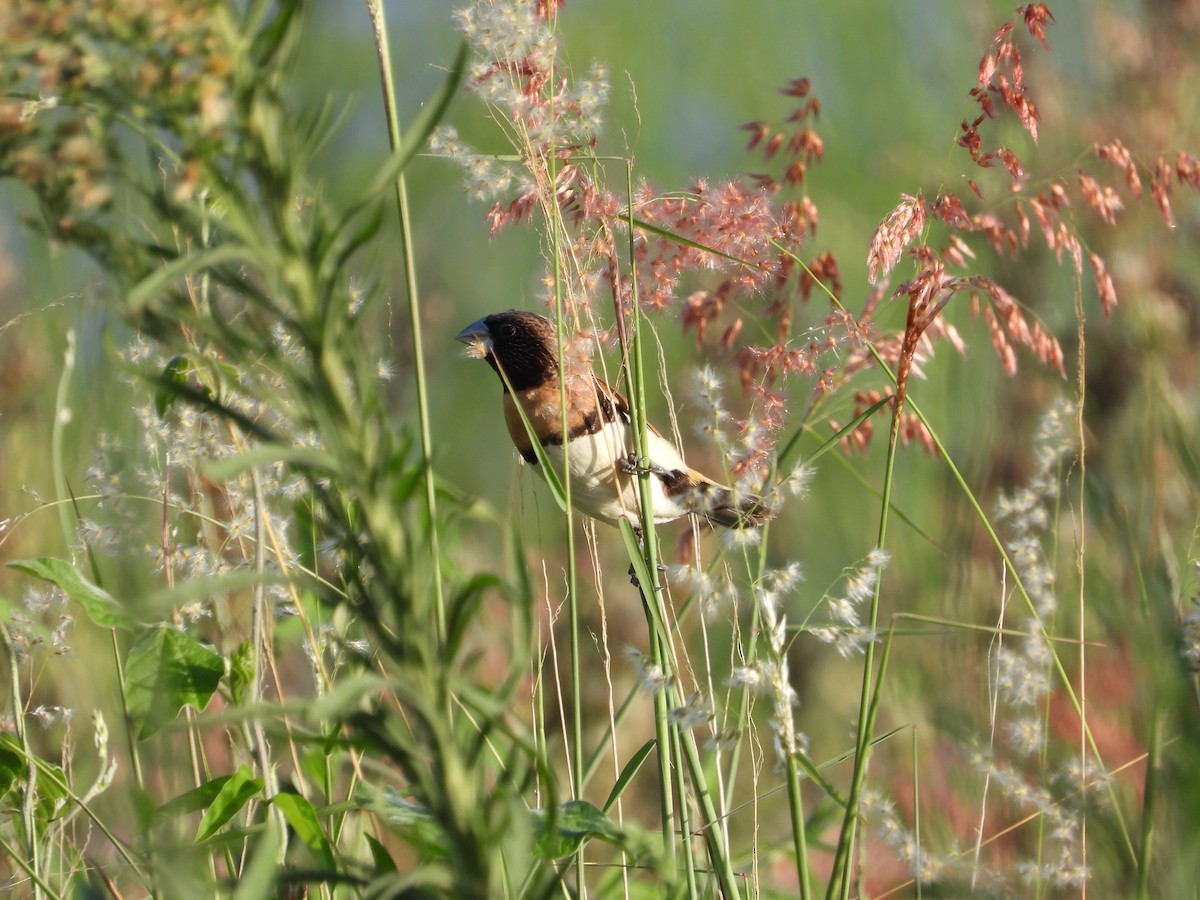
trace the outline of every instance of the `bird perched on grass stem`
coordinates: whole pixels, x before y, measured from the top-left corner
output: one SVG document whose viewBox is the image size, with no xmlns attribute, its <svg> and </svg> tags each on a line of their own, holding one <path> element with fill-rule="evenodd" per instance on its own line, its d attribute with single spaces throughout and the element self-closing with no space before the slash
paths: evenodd
<svg viewBox="0 0 1200 900">
<path fill-rule="evenodd" d="M 640 494 L 636 475 L 648 471 L 651 476 L 651 504 L 655 523 L 665 523 L 692 513 L 719 525 L 737 528 L 762 525 L 771 512 L 760 496 L 735 491 L 688 467 L 674 446 L 651 426 L 648 430 L 647 459 L 637 459 L 628 399 L 593 374 L 592 370 L 559 372 L 557 328 L 549 318 L 530 312 L 509 310 L 483 317 L 464 328 L 455 338 L 467 345 L 469 356 L 484 359 L 502 377 L 504 417 L 510 436 L 524 460 L 542 472 L 530 435 L 531 429 L 552 464 L 561 474 L 564 442 L 567 448 L 572 506 L 589 516 L 614 524 L 623 518 L 640 525 Z M 566 416 L 563 420 L 560 377 L 566 377 Z M 517 408 L 518 402 L 530 426 L 529 430 Z"/>
</svg>

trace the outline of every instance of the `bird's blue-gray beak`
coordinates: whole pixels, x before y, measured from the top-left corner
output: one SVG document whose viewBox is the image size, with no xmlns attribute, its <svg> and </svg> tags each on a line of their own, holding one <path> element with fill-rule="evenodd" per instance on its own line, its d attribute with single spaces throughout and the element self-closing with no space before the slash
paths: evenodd
<svg viewBox="0 0 1200 900">
<path fill-rule="evenodd" d="M 468 325 L 457 334 L 455 339 L 467 345 L 467 355 L 473 358 L 485 359 L 493 350 L 493 339 L 490 331 L 485 323 L 485 316 Z"/>
</svg>

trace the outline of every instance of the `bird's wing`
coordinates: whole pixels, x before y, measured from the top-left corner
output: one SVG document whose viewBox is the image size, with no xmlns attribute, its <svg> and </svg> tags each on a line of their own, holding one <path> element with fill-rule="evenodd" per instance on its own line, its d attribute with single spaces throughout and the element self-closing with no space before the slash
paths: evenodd
<svg viewBox="0 0 1200 900">
<path fill-rule="evenodd" d="M 772 511 L 764 499 L 752 493 L 735 491 L 687 465 L 673 444 L 652 423 L 648 422 L 648 464 L 662 485 L 662 495 L 670 511 L 666 516 L 673 518 L 686 512 L 698 514 L 717 524 L 729 527 L 759 526 L 771 517 Z M 632 418 L 629 401 L 622 393 L 597 377 L 596 390 L 602 413 L 607 405 L 613 411 L 606 416 L 611 422 L 614 418 L 631 430 Z M 630 430 L 628 446 L 632 449 L 632 434 Z M 656 504 L 656 517 L 660 509 Z"/>
</svg>

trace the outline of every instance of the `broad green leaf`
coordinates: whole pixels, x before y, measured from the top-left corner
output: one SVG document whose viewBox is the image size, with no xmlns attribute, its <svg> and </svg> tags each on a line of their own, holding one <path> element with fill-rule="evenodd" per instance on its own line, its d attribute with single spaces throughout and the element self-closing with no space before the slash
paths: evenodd
<svg viewBox="0 0 1200 900">
<path fill-rule="evenodd" d="M 248 801 L 261 792 L 263 785 L 263 779 L 254 777 L 248 766 L 243 765 L 225 781 L 216 797 L 206 811 L 202 819 L 195 840 L 197 844 L 212 837 L 239 812 L 243 809 Z"/>
<path fill-rule="evenodd" d="M 544 859 L 559 859 L 574 853 L 587 839 L 596 838 L 620 844 L 624 836 L 622 830 L 597 807 L 587 801 L 573 800 L 561 805 L 552 821 L 543 811 L 537 811 L 535 854 Z"/>
<path fill-rule="evenodd" d="M 122 610 L 118 601 L 102 588 L 89 581 L 68 561 L 47 557 L 36 558 L 11 562 L 10 567 L 42 579 L 58 586 L 75 602 L 79 604 L 92 622 L 101 627 L 108 628 L 127 627 L 133 622 Z"/>
<path fill-rule="evenodd" d="M 159 386 L 155 392 L 155 406 L 157 414 L 161 419 L 170 408 L 178 395 L 176 391 L 168 389 L 167 385 L 185 385 L 189 362 L 184 356 L 178 355 L 170 360 L 161 372 L 158 380 Z"/>
<path fill-rule="evenodd" d="M 289 824 L 297 836 L 313 853 L 329 872 L 336 871 L 336 862 L 332 847 L 321 825 L 315 809 L 307 799 L 295 793 L 279 793 L 271 802 L 282 811 Z"/>
<path fill-rule="evenodd" d="M 0 811 L 15 812 L 20 801 L 15 794 L 10 793 L 15 789 L 22 790 L 29 779 L 28 758 L 12 734 L 1 734 L 0 739 Z M 43 826 L 62 813 L 61 802 L 67 795 L 63 787 L 66 783 L 66 777 L 61 767 L 41 759 L 36 759 L 35 789 L 37 797 L 36 812 L 37 825 Z"/>
<path fill-rule="evenodd" d="M 142 633 L 131 650 L 125 671 L 129 712 L 137 724 L 139 737 L 143 739 L 152 735 L 174 719 L 186 704 L 203 711 L 225 672 L 225 661 L 221 655 L 185 634 L 170 628 L 158 628 Z"/>
<path fill-rule="evenodd" d="M 220 776 L 183 793 L 161 805 L 156 812 L 160 815 L 169 818 L 203 810 L 210 806 L 228 781 L 230 776 Z"/>
<path fill-rule="evenodd" d="M 233 705 L 241 705 L 248 699 L 250 687 L 253 681 L 253 641 L 245 640 L 235 648 L 230 657 L 229 682 L 229 691 Z"/>
<path fill-rule="evenodd" d="M 387 786 L 381 791 L 365 784 L 359 787 L 358 795 L 364 806 L 382 818 L 394 832 L 420 853 L 428 857 L 441 860 L 447 859 L 449 855 L 444 832 L 439 822 L 427 809 L 403 796 L 391 786 Z"/>
</svg>

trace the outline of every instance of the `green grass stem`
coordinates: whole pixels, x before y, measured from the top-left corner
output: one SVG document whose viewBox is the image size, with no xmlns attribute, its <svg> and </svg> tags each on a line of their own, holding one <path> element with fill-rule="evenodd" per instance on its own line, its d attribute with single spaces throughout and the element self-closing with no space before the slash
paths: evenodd
<svg viewBox="0 0 1200 900">
<path fill-rule="evenodd" d="M 428 515 L 428 533 L 432 558 L 435 562 L 431 569 L 435 609 L 435 627 L 439 642 L 444 644 L 446 637 L 446 616 L 441 559 L 436 480 L 433 465 L 433 440 L 428 401 L 427 378 L 422 336 L 420 302 L 413 245 L 412 226 L 405 175 L 401 170 L 396 174 L 394 185 L 398 215 L 412 355 L 413 376 L 416 393 L 426 506 Z M 395 153 L 402 148 L 403 140 L 395 92 L 383 0 L 365 0 L 372 23 L 379 63 L 383 96 L 390 146 Z"/>
</svg>

